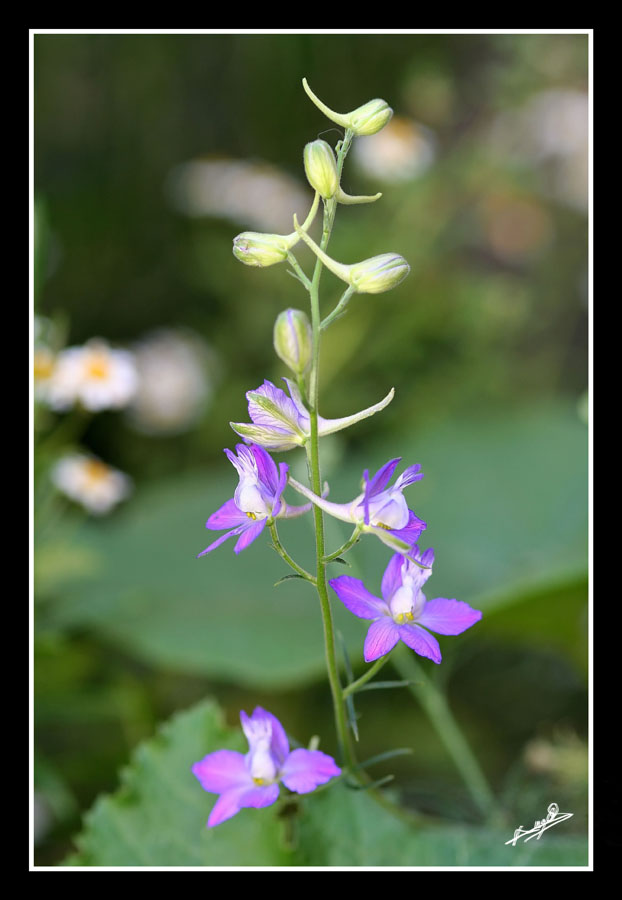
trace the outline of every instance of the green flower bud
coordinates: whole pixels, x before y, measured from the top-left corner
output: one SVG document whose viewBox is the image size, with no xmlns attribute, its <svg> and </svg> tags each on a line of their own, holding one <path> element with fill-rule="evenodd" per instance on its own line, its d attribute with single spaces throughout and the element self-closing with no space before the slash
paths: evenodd
<svg viewBox="0 0 622 900">
<path fill-rule="evenodd" d="M 382 254 L 352 265 L 342 264 L 329 257 L 298 225 L 296 216 L 294 216 L 294 225 L 296 232 L 331 272 L 347 283 L 358 293 L 382 293 L 398 285 L 410 272 L 410 267 L 406 260 L 399 254 L 389 253 Z"/>
<path fill-rule="evenodd" d="M 240 261 L 251 266 L 265 267 L 284 261 L 287 257 L 290 246 L 289 236 L 251 232 L 243 232 L 235 237 L 233 243 L 233 255 Z"/>
<path fill-rule="evenodd" d="M 303 311 L 290 308 L 280 313 L 275 322 L 273 335 L 274 349 L 281 360 L 297 375 L 302 375 L 311 361 L 312 355 L 312 328 L 307 316 Z"/>
<path fill-rule="evenodd" d="M 350 283 L 358 293 L 382 293 L 398 285 L 410 273 L 410 266 L 402 256 L 394 253 L 386 253 L 368 259 L 350 266 Z"/>
<path fill-rule="evenodd" d="M 329 144 L 323 140 L 316 140 L 305 145 L 304 152 L 304 165 L 307 178 L 311 186 L 325 199 L 329 199 L 336 193 L 339 186 L 337 167 L 333 151 Z"/>
<path fill-rule="evenodd" d="M 362 136 L 373 135 L 382 129 L 391 119 L 393 111 L 383 99 L 373 99 L 347 114 L 339 114 L 329 108 L 312 92 L 305 78 L 303 78 L 303 86 L 307 94 L 315 105 L 331 120 L 344 127 L 352 130 L 355 135 Z"/>
</svg>

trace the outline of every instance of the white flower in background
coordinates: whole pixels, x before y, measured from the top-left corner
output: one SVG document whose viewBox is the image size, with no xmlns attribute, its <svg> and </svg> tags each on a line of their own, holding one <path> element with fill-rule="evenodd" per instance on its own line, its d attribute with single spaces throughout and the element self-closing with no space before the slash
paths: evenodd
<svg viewBox="0 0 622 900">
<path fill-rule="evenodd" d="M 138 378 L 132 354 L 125 350 L 114 350 L 102 339 L 92 339 L 81 347 L 69 347 L 59 353 L 47 389 L 47 398 L 51 407 L 57 410 L 67 410 L 78 402 L 88 410 L 94 412 L 106 409 L 121 408 L 127 405 L 136 391 Z"/>
<path fill-rule="evenodd" d="M 34 395 L 36 399 L 47 403 L 49 399 L 49 389 L 52 377 L 55 369 L 56 357 L 50 348 L 42 344 L 35 346 L 33 355 Z"/>
<path fill-rule="evenodd" d="M 246 160 L 208 158 L 188 161 L 177 166 L 170 172 L 167 183 L 167 191 L 174 206 L 181 212 L 192 217 L 210 216 L 223 218 L 262 232 L 290 232 L 293 212 L 301 216 L 310 208 L 312 197 L 308 190 L 295 179 L 273 166 L 265 163 Z"/>
<path fill-rule="evenodd" d="M 589 179 L 588 157 L 589 129 L 589 100 L 587 92 L 561 88 L 537 92 L 520 108 L 507 110 L 497 116 L 490 131 L 490 144 L 493 150 L 505 160 L 511 160 L 530 167 L 538 165 L 543 192 L 560 200 L 566 205 L 587 211 Z"/>
<path fill-rule="evenodd" d="M 79 453 L 75 453 L 61 458 L 52 469 L 51 476 L 53 482 L 60 491 L 73 500 L 79 503 L 90 512 L 99 515 L 107 513 L 131 492 L 132 482 L 128 476 L 104 463 L 95 457 Z"/>
<path fill-rule="evenodd" d="M 359 169 L 371 178 L 393 183 L 409 181 L 423 174 L 433 163 L 435 156 L 435 140 L 432 132 L 424 126 L 407 118 L 394 116 L 390 122 L 377 134 L 359 139 L 353 143 L 352 155 Z"/>
<path fill-rule="evenodd" d="M 137 389 L 128 410 L 131 423 L 138 430 L 148 434 L 175 434 L 189 429 L 200 418 L 213 392 L 214 359 L 209 347 L 199 336 L 191 332 L 164 329 L 148 335 L 132 348 L 138 375 Z"/>
</svg>

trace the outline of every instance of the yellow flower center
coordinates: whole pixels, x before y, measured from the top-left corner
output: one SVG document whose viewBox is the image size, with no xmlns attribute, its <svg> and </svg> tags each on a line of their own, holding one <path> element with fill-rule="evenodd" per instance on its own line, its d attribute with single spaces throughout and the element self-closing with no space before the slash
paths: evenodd
<svg viewBox="0 0 622 900">
<path fill-rule="evenodd" d="M 256 520 L 257 517 L 255 513 L 251 512 L 247 512 L 246 514 L 248 518 L 253 519 L 251 520 Z"/>
<path fill-rule="evenodd" d="M 34 352 L 34 379 L 46 379 L 50 377 L 54 368 L 54 358 L 51 352 L 47 350 L 40 349 Z"/>
<path fill-rule="evenodd" d="M 106 478 L 109 473 L 109 467 L 100 461 L 93 459 L 85 462 L 84 469 L 86 479 L 91 483 L 96 483 Z"/>
<path fill-rule="evenodd" d="M 86 364 L 86 372 L 88 376 L 94 379 L 104 380 L 109 377 L 110 367 L 108 357 L 104 354 L 100 352 L 93 352 L 88 358 Z"/>
</svg>

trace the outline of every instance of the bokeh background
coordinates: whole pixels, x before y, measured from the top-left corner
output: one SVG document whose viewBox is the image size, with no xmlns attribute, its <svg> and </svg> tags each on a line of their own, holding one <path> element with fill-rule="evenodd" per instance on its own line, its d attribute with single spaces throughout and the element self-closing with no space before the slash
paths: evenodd
<svg viewBox="0 0 622 900">
<path fill-rule="evenodd" d="M 394 385 L 396 398 L 386 411 L 324 442 L 324 473 L 338 502 L 354 496 L 362 473 L 397 455 L 422 465 L 426 478 L 410 489 L 409 504 L 429 524 L 423 542 L 438 554 L 427 596 L 457 597 L 484 611 L 483 621 L 460 638 L 442 638 L 443 664 L 421 663 L 437 690 L 446 697 L 512 829 L 542 816 L 552 798 L 575 815 L 563 828 L 582 836 L 587 828 L 587 578 L 588 36 L 575 34 L 223 35 L 38 35 L 34 38 L 35 213 L 35 341 L 53 359 L 62 349 L 98 338 L 133 354 L 139 370 L 139 391 L 127 408 L 91 413 L 51 409 L 39 393 L 35 411 L 35 838 L 38 864 L 60 863 L 95 796 L 116 787 L 118 769 L 159 721 L 209 695 L 218 699 L 233 726 L 241 709 L 265 705 L 303 742 L 317 732 L 327 752 L 335 747 L 316 600 L 294 581 L 273 589 L 284 567 L 262 540 L 236 558 L 229 544 L 196 561 L 211 538 L 204 521 L 232 492 L 237 480 L 221 449 L 236 443 L 228 422 L 247 420 L 244 391 L 288 374 L 272 350 L 272 322 L 288 306 L 306 308 L 306 294 L 282 265 L 260 270 L 240 265 L 231 254 L 231 239 L 241 230 L 291 232 L 292 212 L 304 217 L 311 199 L 302 164 L 303 144 L 320 136 L 334 145 L 341 134 L 305 97 L 302 76 L 328 105 L 343 113 L 378 95 L 394 107 L 394 120 L 381 134 L 356 140 L 341 182 L 348 193 L 384 193 L 378 204 L 339 208 L 330 254 L 347 263 L 393 249 L 411 264 L 410 278 L 389 294 L 357 296 L 322 344 L 322 415 L 343 416 L 376 402 Z M 362 758 L 399 745 L 415 752 L 390 762 L 397 794 L 408 807 L 448 821 L 479 822 L 483 816 L 417 698 L 416 689 L 362 693 L 358 706 Z M 59 458 L 80 447 L 131 478 L 132 492 L 105 515 L 93 515 L 54 486 L 51 475 Z M 353 571 L 376 589 L 388 557 L 384 547 L 368 539 L 352 552 Z M 335 610 L 357 674 L 362 671 L 364 624 Z M 312 527 L 306 519 L 280 530 L 285 544 L 311 566 Z M 323 309 L 328 312 L 341 294 L 337 279 L 323 277 Z M 303 451 L 278 456 L 304 476 Z M 346 535 L 332 522 L 328 538 L 336 548 Z M 303 247 L 297 259 L 309 271 L 313 256 Z"/>
</svg>

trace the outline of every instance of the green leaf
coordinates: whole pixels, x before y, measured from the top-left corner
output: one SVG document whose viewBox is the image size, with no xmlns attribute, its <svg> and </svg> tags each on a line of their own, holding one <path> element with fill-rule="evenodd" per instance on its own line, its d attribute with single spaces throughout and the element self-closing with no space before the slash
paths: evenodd
<svg viewBox="0 0 622 900">
<path fill-rule="evenodd" d="M 66 863 L 76 866 L 275 866 L 287 864 L 290 856 L 281 846 L 281 825 L 273 811 L 248 809 L 216 828 L 206 829 L 206 820 L 217 796 L 204 791 L 191 771 L 192 764 L 214 750 L 226 748 L 246 752 L 247 748 L 241 729 L 231 730 L 225 726 L 221 712 L 213 702 L 206 702 L 172 718 L 156 736 L 138 747 L 129 766 L 122 772 L 122 786 L 115 794 L 100 798 L 85 818 L 84 829 L 76 840 L 78 851 Z"/>
<path fill-rule="evenodd" d="M 247 750 L 241 729 L 226 728 L 219 708 L 209 701 L 174 716 L 153 738 L 140 745 L 122 775 L 122 785 L 114 794 L 99 798 L 85 818 L 83 830 L 76 840 L 77 850 L 64 865 L 89 867 L 161 866 L 275 866 L 579 866 L 587 863 L 587 838 L 547 834 L 539 841 L 506 846 L 519 822 L 496 830 L 457 826 L 414 825 L 402 815 L 383 805 L 367 791 L 351 791 L 340 781 L 315 794 L 292 798 L 295 802 L 287 806 L 288 821 L 279 815 L 279 805 L 260 809 L 244 809 L 227 822 L 208 830 L 205 823 L 217 796 L 205 792 L 191 772 L 191 764 L 217 749 Z"/>
<path fill-rule="evenodd" d="M 329 790 L 308 798 L 299 827 L 298 865 L 334 866 L 587 866 L 587 837 L 555 836 L 549 831 L 538 841 L 506 846 L 505 841 L 510 839 L 519 823 L 505 829 L 484 829 L 465 826 L 413 826 L 379 805 L 375 798 L 365 791 L 352 791 L 340 783 Z"/>
<path fill-rule="evenodd" d="M 303 576 L 293 573 L 284 576 L 274 583 L 274 587 L 278 586 L 292 579 L 296 579 L 305 580 Z"/>
</svg>

